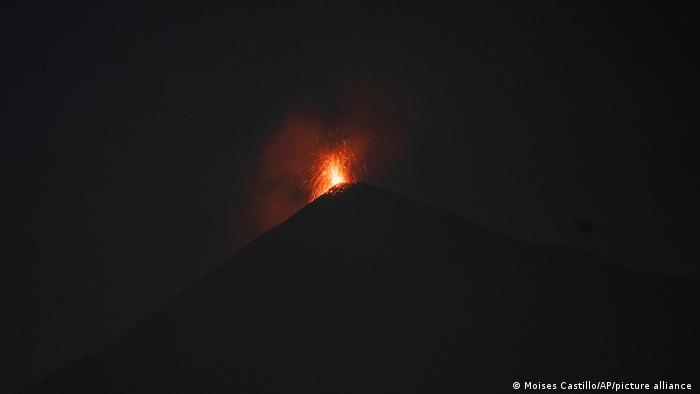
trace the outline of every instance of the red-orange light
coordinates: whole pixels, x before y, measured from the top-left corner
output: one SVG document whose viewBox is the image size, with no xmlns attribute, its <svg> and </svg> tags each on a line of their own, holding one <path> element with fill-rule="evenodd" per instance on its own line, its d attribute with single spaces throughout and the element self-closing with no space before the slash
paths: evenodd
<svg viewBox="0 0 700 394">
<path fill-rule="evenodd" d="M 355 170 L 357 167 L 356 158 L 352 151 L 350 144 L 345 139 L 338 143 L 329 145 L 317 151 L 312 164 L 307 172 L 308 179 L 304 182 L 309 193 L 309 202 L 314 200 L 335 186 L 344 183 L 353 183 L 358 181 L 358 175 Z"/>
</svg>

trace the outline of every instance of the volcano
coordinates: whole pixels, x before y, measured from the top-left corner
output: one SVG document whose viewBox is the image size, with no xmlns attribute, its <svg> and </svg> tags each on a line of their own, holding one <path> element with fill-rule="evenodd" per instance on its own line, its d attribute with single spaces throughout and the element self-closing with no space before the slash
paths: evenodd
<svg viewBox="0 0 700 394">
<path fill-rule="evenodd" d="M 513 382 L 572 383 L 586 380 L 695 383 L 699 369 L 698 281 L 633 271 L 574 249 L 525 243 L 492 232 L 441 210 L 365 184 L 338 186 L 315 200 L 279 226 L 259 237 L 216 270 L 184 290 L 102 352 L 71 362 L 25 392 L 30 393 L 210 393 L 302 392 L 306 393 L 513 392 Z"/>
</svg>

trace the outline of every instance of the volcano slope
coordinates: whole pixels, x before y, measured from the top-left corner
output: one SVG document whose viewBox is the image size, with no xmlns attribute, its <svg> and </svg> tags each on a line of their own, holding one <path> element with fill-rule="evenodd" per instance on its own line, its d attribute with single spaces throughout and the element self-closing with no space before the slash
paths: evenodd
<svg viewBox="0 0 700 394">
<path fill-rule="evenodd" d="M 363 184 L 342 187 L 314 201 L 282 224 L 257 239 L 216 270 L 186 289 L 101 353 L 72 362 L 29 389 L 27 393 L 216 393 L 297 392 L 311 393 L 512 392 L 513 381 L 553 382 L 591 380 L 696 382 L 699 369 L 698 354 L 697 281 L 635 272 L 569 248 L 527 244 L 503 237 L 437 209 Z"/>
</svg>

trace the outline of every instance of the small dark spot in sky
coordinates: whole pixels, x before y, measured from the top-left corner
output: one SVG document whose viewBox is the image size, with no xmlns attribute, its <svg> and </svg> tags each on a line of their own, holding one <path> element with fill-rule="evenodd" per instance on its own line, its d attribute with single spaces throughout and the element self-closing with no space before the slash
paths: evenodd
<svg viewBox="0 0 700 394">
<path fill-rule="evenodd" d="M 593 232 L 593 225 L 591 221 L 587 220 L 580 220 L 575 222 L 575 225 L 577 232 L 589 234 Z"/>
</svg>

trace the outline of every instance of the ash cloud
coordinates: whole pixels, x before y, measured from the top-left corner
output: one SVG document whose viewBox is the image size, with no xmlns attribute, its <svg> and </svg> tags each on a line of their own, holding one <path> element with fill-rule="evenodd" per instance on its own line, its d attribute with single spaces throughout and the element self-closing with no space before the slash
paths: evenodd
<svg viewBox="0 0 700 394">
<path fill-rule="evenodd" d="M 386 173 L 390 163 L 395 163 L 403 158 L 401 153 L 405 151 L 405 144 L 399 136 L 400 123 L 391 113 L 395 103 L 385 92 L 379 93 L 377 88 L 369 89 L 367 83 L 347 80 L 345 86 L 351 85 L 352 89 L 346 89 L 339 99 L 334 100 L 335 110 L 321 110 L 321 106 L 306 103 L 291 110 L 277 128 L 262 141 L 254 171 L 245 180 L 246 197 L 233 218 L 231 249 L 236 250 L 264 232 L 278 225 L 304 206 L 308 202 L 309 192 L 305 187 L 308 182 L 310 165 L 327 142 L 342 138 L 351 148 L 356 160 L 354 172 L 359 180 L 379 184 Z"/>
</svg>

